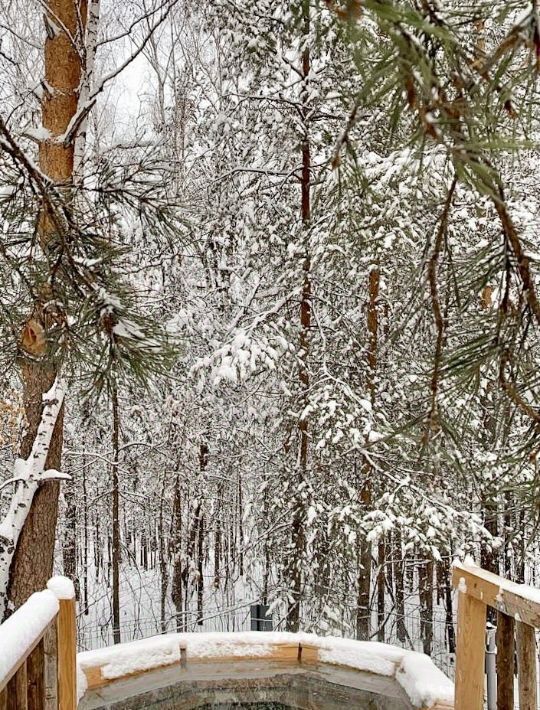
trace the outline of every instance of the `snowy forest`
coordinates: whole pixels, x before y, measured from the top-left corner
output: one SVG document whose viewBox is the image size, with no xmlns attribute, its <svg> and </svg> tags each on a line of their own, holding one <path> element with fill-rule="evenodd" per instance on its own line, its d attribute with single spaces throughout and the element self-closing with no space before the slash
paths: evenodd
<svg viewBox="0 0 540 710">
<path fill-rule="evenodd" d="M 272 629 L 390 642 L 427 653 L 449 674 L 455 649 L 451 563 L 467 558 L 512 580 L 536 585 L 539 577 L 540 451 L 540 182 L 538 178 L 540 22 L 536 0 L 172 0 L 0 0 L 0 444 L 0 617 L 5 618 L 57 572 L 74 580 L 78 603 L 77 628 L 81 651 L 170 631 L 248 630 L 254 604 Z"/>
</svg>

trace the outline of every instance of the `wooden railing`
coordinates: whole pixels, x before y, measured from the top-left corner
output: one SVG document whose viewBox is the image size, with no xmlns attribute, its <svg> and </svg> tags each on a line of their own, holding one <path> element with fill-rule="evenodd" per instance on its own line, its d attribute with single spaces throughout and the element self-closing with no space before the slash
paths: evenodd
<svg viewBox="0 0 540 710">
<path fill-rule="evenodd" d="M 517 657 L 517 668 L 520 710 L 537 710 L 536 648 L 535 629 L 540 627 L 540 591 L 526 585 L 516 584 L 473 565 L 454 565 L 453 584 L 459 591 L 458 608 L 455 693 L 455 710 L 482 710 L 484 706 L 484 671 L 487 607 L 496 610 L 497 682 L 497 710 L 512 710 L 514 706 L 514 658 Z"/>
<path fill-rule="evenodd" d="M 46 707 L 62 710 L 75 710 L 77 705 L 76 670 L 76 636 L 75 597 L 72 581 L 58 576 L 50 581 L 46 590 L 34 594 L 0 626 L 0 710 L 42 710 Z"/>
</svg>

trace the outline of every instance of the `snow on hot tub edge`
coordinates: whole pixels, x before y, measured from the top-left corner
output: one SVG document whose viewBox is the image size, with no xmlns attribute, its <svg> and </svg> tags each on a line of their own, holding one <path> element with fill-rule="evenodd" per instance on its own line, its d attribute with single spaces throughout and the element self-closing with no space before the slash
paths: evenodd
<svg viewBox="0 0 540 710">
<path fill-rule="evenodd" d="M 259 658 L 272 655 L 275 646 L 301 644 L 318 650 L 319 662 L 343 666 L 353 669 L 396 678 L 416 707 L 429 708 L 438 702 L 452 705 L 454 697 L 453 683 L 436 667 L 428 656 L 383 643 L 357 641 L 335 637 L 320 637 L 312 634 L 277 632 L 216 632 L 212 633 L 181 633 L 169 634 L 90 651 L 78 653 L 78 664 L 82 670 L 99 667 L 104 678 L 108 680 L 180 662 L 180 646 L 186 649 L 188 661 L 226 657 Z"/>
</svg>

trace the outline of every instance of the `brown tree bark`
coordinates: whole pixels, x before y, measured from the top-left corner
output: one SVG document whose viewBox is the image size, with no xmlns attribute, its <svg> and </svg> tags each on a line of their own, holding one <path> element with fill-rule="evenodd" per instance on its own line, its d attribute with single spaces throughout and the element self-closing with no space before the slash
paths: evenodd
<svg viewBox="0 0 540 710">
<path fill-rule="evenodd" d="M 120 535 L 119 477 L 119 436 L 120 430 L 118 396 L 116 384 L 114 382 L 111 395 L 113 427 L 112 434 L 113 460 L 111 468 L 112 490 L 112 508 L 111 512 L 112 522 L 112 604 L 113 634 L 114 644 L 121 643 L 120 616 L 120 566 L 121 560 Z"/>
<path fill-rule="evenodd" d="M 65 515 L 65 535 L 62 546 L 63 562 L 63 574 L 74 582 L 77 598 L 79 597 L 79 587 L 77 575 L 77 541 L 76 528 L 77 516 L 76 493 L 75 487 L 73 479 L 64 483 Z"/>
<path fill-rule="evenodd" d="M 83 454 L 82 481 L 82 490 L 83 496 L 82 500 L 83 510 L 83 524 L 84 528 L 83 535 L 83 584 L 82 597 L 83 607 L 85 615 L 89 615 L 89 600 L 88 577 L 89 549 L 89 543 L 88 528 L 89 524 L 88 507 L 88 496 L 86 476 L 86 458 Z"/>
<path fill-rule="evenodd" d="M 422 560 L 418 566 L 419 595 L 420 605 L 420 635 L 422 640 L 424 653 L 431 656 L 433 641 L 433 573 L 434 569 L 432 559 Z"/>
<path fill-rule="evenodd" d="M 42 124 L 52 137 L 41 142 L 39 150 L 39 165 L 42 171 L 59 185 L 69 185 L 72 179 L 74 146 L 54 141 L 54 137 L 64 133 L 78 106 L 78 90 L 82 71 L 81 55 L 75 46 L 81 39 L 87 12 L 86 0 L 47 0 L 44 14 L 57 30 L 48 32 L 44 50 L 45 68 L 45 84 L 52 90 L 44 92 L 42 103 Z M 8 595 L 13 605 L 19 606 L 36 590 L 44 588 L 52 572 L 58 505 L 59 482 L 50 481 L 42 484 L 35 495 L 17 545 L 10 569 Z M 20 364 L 27 429 L 21 445 L 20 455 L 23 459 L 29 455 L 42 413 L 42 395 L 51 388 L 57 374 L 57 368 L 51 356 L 51 345 L 46 337 L 57 316 L 47 311 L 48 291 L 42 287 L 40 298 L 22 331 L 20 353 Z M 57 419 L 45 467 L 60 470 L 63 438 L 63 410 Z M 54 229 L 44 210 L 40 216 L 40 238 L 44 249 L 54 238 Z"/>
<path fill-rule="evenodd" d="M 222 544 L 221 512 L 224 504 L 223 495 L 223 484 L 220 482 L 217 489 L 217 507 L 214 515 L 215 521 L 214 544 L 214 588 L 219 589 L 220 585 Z"/>
<path fill-rule="evenodd" d="M 383 535 L 378 542 L 378 564 L 377 587 L 377 640 L 384 643 L 385 639 L 385 633 L 384 629 L 385 623 L 385 597 L 386 575 L 386 543 Z"/>
<path fill-rule="evenodd" d="M 304 0 L 303 7 L 304 36 L 306 40 L 301 59 L 302 65 L 301 69 L 303 84 L 301 99 L 301 114 L 304 133 L 301 145 L 301 218 L 306 242 L 303 266 L 303 280 L 300 305 L 299 376 L 301 392 L 300 409 L 304 411 L 308 398 L 310 383 L 308 364 L 310 345 L 312 286 L 311 277 L 311 260 L 308 242 L 308 226 L 311 219 L 311 157 L 308 120 L 309 106 L 309 93 L 308 80 L 311 65 L 310 50 L 307 41 L 310 30 L 310 9 L 308 0 Z M 307 416 L 302 415 L 298 423 L 299 444 L 297 470 L 297 494 L 294 503 L 291 537 L 291 551 L 288 566 L 288 581 L 290 585 L 291 600 L 288 605 L 286 626 L 288 631 L 298 632 L 300 623 L 300 609 L 304 577 L 302 568 L 305 546 L 305 507 L 302 495 L 302 491 L 308 467 L 309 449 L 309 422 Z"/>
<path fill-rule="evenodd" d="M 372 557 L 371 544 L 363 535 L 363 531 L 359 529 L 358 542 L 358 557 L 359 567 L 357 577 L 357 610 L 356 633 L 358 639 L 367 640 L 370 636 L 370 600 L 372 576 Z M 372 405 L 375 403 L 376 384 L 375 379 L 378 361 L 378 340 L 379 326 L 378 303 L 380 287 L 380 273 L 379 268 L 374 268 L 370 271 L 368 284 L 369 296 L 367 314 L 368 346 L 367 357 L 367 375 L 366 382 Z M 369 461 L 365 459 L 362 466 L 362 481 L 360 493 L 360 500 L 365 514 L 371 511 L 373 496 L 373 471 Z M 379 607 L 384 607 L 385 563 L 385 551 L 379 547 L 379 565 L 378 586 L 381 592 L 378 597 Z"/>
<path fill-rule="evenodd" d="M 176 628 L 178 632 L 185 630 L 185 625 L 183 603 L 183 578 L 182 574 L 183 570 L 182 557 L 182 513 L 181 483 L 180 476 L 177 472 L 175 483 L 173 506 L 172 540 L 171 549 L 173 560 L 173 569 L 171 595 L 172 600 L 175 607 L 176 617 Z"/>
<path fill-rule="evenodd" d="M 405 590 L 405 576 L 404 571 L 405 565 L 405 561 L 403 557 L 401 531 L 397 529 L 394 539 L 393 565 L 394 569 L 393 573 L 395 584 L 396 631 L 398 639 L 403 643 L 407 638 L 407 631 L 405 623 L 405 600 L 404 596 Z"/>
<path fill-rule="evenodd" d="M 166 476 L 164 476 L 160 499 L 159 510 L 158 533 L 159 562 L 161 583 L 160 598 L 160 613 L 161 633 L 167 633 L 166 610 L 166 604 L 169 582 L 169 564 L 167 539 L 165 530 L 164 515 L 164 506 L 166 499 Z"/>
</svg>

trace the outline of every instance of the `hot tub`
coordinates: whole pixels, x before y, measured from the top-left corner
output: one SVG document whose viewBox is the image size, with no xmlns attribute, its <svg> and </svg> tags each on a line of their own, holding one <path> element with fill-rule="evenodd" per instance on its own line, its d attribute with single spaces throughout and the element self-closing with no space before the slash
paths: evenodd
<svg viewBox="0 0 540 710">
<path fill-rule="evenodd" d="M 445 710 L 453 707 L 453 685 L 427 656 L 377 642 L 361 642 L 302 634 L 254 632 L 237 634 L 172 634 L 79 654 L 79 667 L 88 686 L 80 702 L 81 710 L 97 709 L 132 710 L 139 708 L 159 708 L 163 710 L 246 708 L 257 710 L 281 710 L 291 708 L 315 710 L 353 708 L 360 710 L 410 710 L 414 708 Z"/>
</svg>

